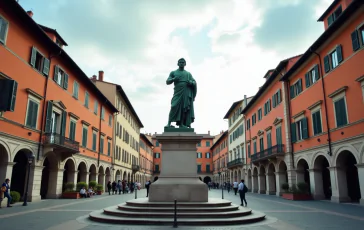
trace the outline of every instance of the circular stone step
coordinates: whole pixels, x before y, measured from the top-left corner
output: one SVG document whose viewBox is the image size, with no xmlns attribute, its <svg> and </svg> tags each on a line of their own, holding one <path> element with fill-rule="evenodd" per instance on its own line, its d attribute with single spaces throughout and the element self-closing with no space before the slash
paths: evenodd
<svg viewBox="0 0 364 230">
<path fill-rule="evenodd" d="M 187 206 L 190 207 L 224 207 L 229 206 L 231 205 L 231 201 L 227 200 L 213 198 L 209 198 L 208 202 L 177 202 L 177 207 Z M 131 200 L 126 202 L 127 207 L 128 206 L 147 207 L 174 207 L 174 202 L 149 202 L 148 198 L 138 198 L 140 199 Z"/>
<path fill-rule="evenodd" d="M 229 205 L 231 206 L 213 207 L 194 207 L 180 206 L 178 207 L 178 211 L 179 213 L 188 212 L 221 212 L 234 211 L 239 209 L 239 206 L 233 205 Z M 127 211 L 132 212 L 141 212 L 145 211 L 150 212 L 150 211 L 161 212 L 174 212 L 174 208 L 173 206 L 167 207 L 148 207 L 130 206 L 125 203 L 118 205 L 118 209 Z"/>
<path fill-rule="evenodd" d="M 231 218 L 212 218 L 208 219 L 204 218 L 184 218 L 182 219 L 178 218 L 177 221 L 178 225 L 195 226 L 204 226 L 208 223 L 209 226 L 222 225 L 233 225 L 242 224 L 255 223 L 261 221 L 265 219 L 265 214 L 258 212 L 254 211 L 249 215 Z M 120 224 L 139 225 L 172 225 L 175 220 L 172 218 L 165 218 L 143 217 L 136 218 L 124 217 L 107 215 L 101 210 L 90 213 L 89 218 L 94 221 L 108 223 Z"/>
<path fill-rule="evenodd" d="M 231 218 L 245 216 L 251 214 L 252 210 L 247 208 L 242 208 L 232 211 L 211 212 L 207 211 L 201 212 L 180 212 L 179 213 L 177 209 L 177 214 L 178 218 Z M 134 218 L 150 217 L 161 218 L 174 218 L 174 211 L 166 212 L 160 212 L 157 210 L 146 210 L 138 212 L 130 212 L 125 210 L 121 210 L 114 206 L 110 207 L 104 209 L 104 213 L 107 215 L 127 217 Z"/>
</svg>

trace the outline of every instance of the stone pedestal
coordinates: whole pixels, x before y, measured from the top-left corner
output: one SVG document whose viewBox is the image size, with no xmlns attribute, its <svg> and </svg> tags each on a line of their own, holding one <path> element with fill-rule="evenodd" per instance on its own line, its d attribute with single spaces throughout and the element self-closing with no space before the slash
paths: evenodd
<svg viewBox="0 0 364 230">
<path fill-rule="evenodd" d="M 196 146 L 202 139 L 202 137 L 193 132 L 165 132 L 161 135 L 157 135 L 156 138 L 162 146 L 163 155 L 161 164 L 162 166 L 160 175 L 157 181 L 151 184 L 150 188 L 149 197 L 149 202 L 172 202 L 176 200 L 179 202 L 208 202 L 208 188 L 206 184 L 199 180 L 199 177 L 197 173 L 196 156 L 197 147 Z"/>
</svg>

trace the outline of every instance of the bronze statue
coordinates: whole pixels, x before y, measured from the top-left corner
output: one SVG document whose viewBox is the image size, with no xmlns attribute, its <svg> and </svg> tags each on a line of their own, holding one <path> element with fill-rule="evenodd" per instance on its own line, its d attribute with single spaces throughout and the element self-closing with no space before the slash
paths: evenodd
<svg viewBox="0 0 364 230">
<path fill-rule="evenodd" d="M 171 72 L 166 82 L 167 85 L 174 83 L 174 92 L 173 97 L 171 101 L 171 111 L 170 109 L 168 124 L 165 128 L 175 127 L 170 125 L 172 122 L 176 122 L 176 125 L 180 128 L 191 128 L 191 124 L 193 123 L 195 118 L 194 111 L 194 102 L 197 92 L 197 86 L 196 82 L 192 76 L 191 73 L 185 70 L 186 62 L 184 58 L 178 59 L 178 64 L 179 68 L 176 70 Z"/>
</svg>

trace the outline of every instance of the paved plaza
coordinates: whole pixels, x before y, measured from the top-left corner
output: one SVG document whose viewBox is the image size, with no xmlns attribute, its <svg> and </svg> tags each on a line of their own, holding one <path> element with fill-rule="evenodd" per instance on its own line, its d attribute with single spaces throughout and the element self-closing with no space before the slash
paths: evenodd
<svg viewBox="0 0 364 230">
<path fill-rule="evenodd" d="M 344 229 L 356 230 L 363 229 L 364 221 L 364 206 L 353 204 L 338 204 L 327 201 L 289 201 L 273 196 L 262 195 L 247 193 L 248 206 L 254 210 L 264 212 L 267 216 L 267 220 L 258 224 L 221 227 L 222 226 L 196 227 L 186 227 L 180 226 L 179 229 L 238 229 L 269 230 L 273 229 L 294 230 L 308 229 L 312 230 L 335 229 Z M 86 217 L 92 211 L 101 209 L 105 207 L 116 205 L 134 198 L 134 194 L 126 194 L 122 195 L 103 195 L 88 199 L 70 200 L 61 199 L 55 200 L 44 200 L 39 202 L 31 203 L 26 207 L 21 206 L 21 204 L 14 205 L 13 208 L 4 208 L 0 209 L 0 230 L 6 230 L 74 230 L 82 229 L 85 230 L 108 229 L 172 229 L 172 226 L 128 226 L 101 224 L 89 221 Z M 236 204 L 240 204 L 239 197 L 230 192 L 229 194 L 225 191 L 224 198 L 230 200 Z M 221 198 L 221 190 L 212 190 L 208 193 L 210 197 Z M 138 192 L 138 197 L 146 197 L 146 191 L 142 190 Z"/>
</svg>

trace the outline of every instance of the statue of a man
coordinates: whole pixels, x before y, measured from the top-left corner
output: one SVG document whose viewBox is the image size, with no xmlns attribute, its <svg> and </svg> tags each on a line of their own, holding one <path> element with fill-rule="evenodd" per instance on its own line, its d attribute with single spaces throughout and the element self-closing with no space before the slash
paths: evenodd
<svg viewBox="0 0 364 230">
<path fill-rule="evenodd" d="M 178 59 L 178 64 L 179 68 L 176 70 L 171 72 L 166 82 L 167 85 L 174 83 L 174 92 L 173 97 L 171 101 L 171 109 L 169 115 L 169 119 L 166 128 L 171 127 L 171 122 L 175 122 L 181 128 L 191 128 L 191 124 L 193 123 L 195 118 L 194 111 L 194 102 L 197 92 L 197 86 L 196 82 L 190 73 L 184 69 L 186 62 L 184 58 Z"/>
</svg>

